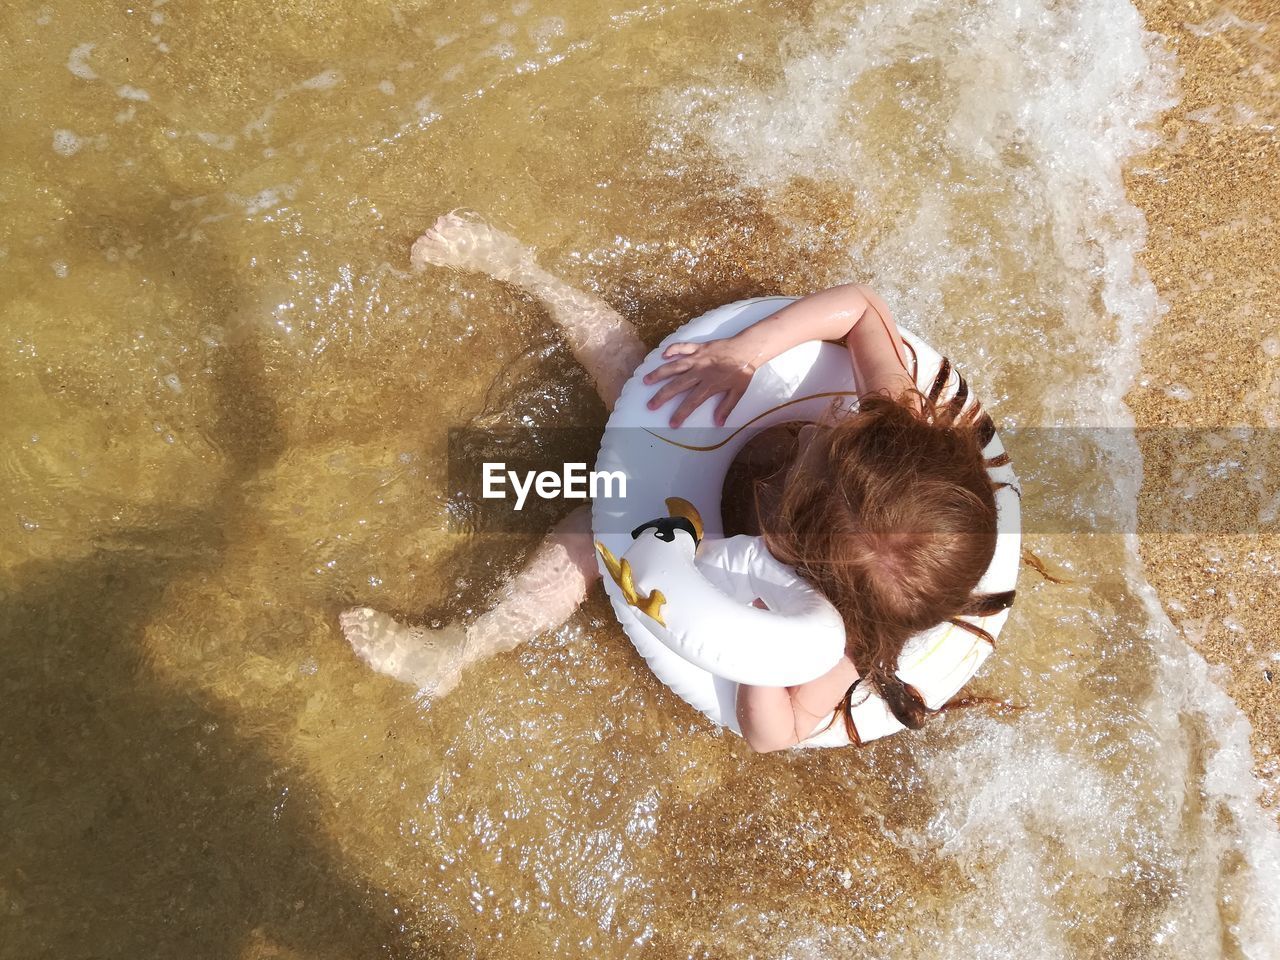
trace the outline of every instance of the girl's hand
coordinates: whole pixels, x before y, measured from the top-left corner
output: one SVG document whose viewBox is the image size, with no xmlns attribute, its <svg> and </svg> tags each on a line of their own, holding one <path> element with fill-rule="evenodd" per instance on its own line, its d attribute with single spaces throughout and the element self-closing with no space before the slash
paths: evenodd
<svg viewBox="0 0 1280 960">
<path fill-rule="evenodd" d="M 757 367 L 758 354 L 734 337 L 702 343 L 675 343 L 663 352 L 663 358 L 668 361 L 645 376 L 643 380 L 647 385 L 667 380 L 648 402 L 648 409 L 657 409 L 674 397 L 684 393 L 685 397 L 671 416 L 670 425 L 674 428 L 681 426 L 690 414 L 709 398 L 723 394 L 714 411 L 714 422 L 721 427 L 746 390 Z"/>
</svg>

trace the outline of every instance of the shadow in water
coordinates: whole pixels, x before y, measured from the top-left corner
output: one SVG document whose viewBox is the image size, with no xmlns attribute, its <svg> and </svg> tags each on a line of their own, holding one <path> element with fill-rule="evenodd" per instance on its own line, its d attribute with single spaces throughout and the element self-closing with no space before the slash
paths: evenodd
<svg viewBox="0 0 1280 960">
<path fill-rule="evenodd" d="M 153 523 L 97 544 L 89 556 L 66 562 L 31 562 L 0 582 L 0 633 L 6 641 L 0 673 L 0 957 L 341 957 L 457 954 L 439 941 L 416 950 L 386 894 L 363 886 L 344 863 L 316 813 L 327 799 L 300 771 L 273 757 L 264 738 L 203 693 L 187 690 L 148 662 L 142 636 L 172 581 L 214 571 L 222 561 L 227 524 L 236 521 L 245 480 L 274 460 L 282 448 L 273 405 L 256 380 L 257 358 L 251 343 L 234 344 L 219 375 L 226 401 L 216 431 L 231 468 L 216 500 L 200 511 L 157 517 Z"/>
</svg>

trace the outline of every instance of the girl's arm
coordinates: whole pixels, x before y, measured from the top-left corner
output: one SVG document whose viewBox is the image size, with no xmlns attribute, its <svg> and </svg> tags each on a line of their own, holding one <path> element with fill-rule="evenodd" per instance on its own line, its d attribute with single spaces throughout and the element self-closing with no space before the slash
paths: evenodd
<svg viewBox="0 0 1280 960">
<path fill-rule="evenodd" d="M 866 286 L 848 284 L 829 289 L 799 299 L 730 338 L 702 343 L 675 343 L 663 353 L 668 362 L 645 376 L 646 384 L 667 381 L 648 402 L 654 410 L 681 393 L 687 394 L 671 416 L 671 427 L 677 427 L 708 398 L 723 394 L 715 409 L 715 423 L 722 425 L 745 391 L 755 370 L 790 348 L 810 340 L 846 340 L 860 394 L 882 391 L 895 395 L 914 384 L 906 366 L 901 338 L 887 305 Z"/>
<path fill-rule="evenodd" d="M 749 745 L 758 752 L 769 752 L 795 746 L 812 734 L 859 676 L 856 668 L 846 655 L 831 671 L 816 679 L 794 687 L 763 687 L 740 684 L 737 691 L 736 712 L 740 728 Z"/>
</svg>

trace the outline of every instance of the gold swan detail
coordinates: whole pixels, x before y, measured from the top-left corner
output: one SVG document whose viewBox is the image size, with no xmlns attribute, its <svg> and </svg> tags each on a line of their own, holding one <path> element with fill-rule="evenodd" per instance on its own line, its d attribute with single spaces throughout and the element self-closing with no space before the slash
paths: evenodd
<svg viewBox="0 0 1280 960">
<path fill-rule="evenodd" d="M 611 577 L 621 590 L 626 602 L 665 627 L 665 623 L 660 610 L 667 599 L 660 590 L 654 589 L 646 596 L 640 595 L 635 586 L 630 563 L 625 558 L 619 561 L 603 543 L 597 541 L 596 546 Z"/>
</svg>

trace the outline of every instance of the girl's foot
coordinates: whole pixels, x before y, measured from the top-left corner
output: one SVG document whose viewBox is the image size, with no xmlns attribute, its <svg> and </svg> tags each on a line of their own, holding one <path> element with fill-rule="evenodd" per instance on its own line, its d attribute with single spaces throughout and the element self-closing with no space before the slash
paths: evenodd
<svg viewBox="0 0 1280 960">
<path fill-rule="evenodd" d="M 520 283 L 534 274 L 538 270 L 532 251 L 510 235 L 495 228 L 476 216 L 468 217 L 452 212 L 440 217 L 433 226 L 414 242 L 411 253 L 411 264 L 420 269 L 429 264 L 485 273 L 497 279 Z"/>
<path fill-rule="evenodd" d="M 339 617 L 344 635 L 358 656 L 378 672 L 415 686 L 423 693 L 432 697 L 443 697 L 457 686 L 465 661 L 467 638 L 464 627 L 451 625 L 439 630 L 402 624 L 386 614 L 365 607 L 346 610 Z"/>
</svg>

